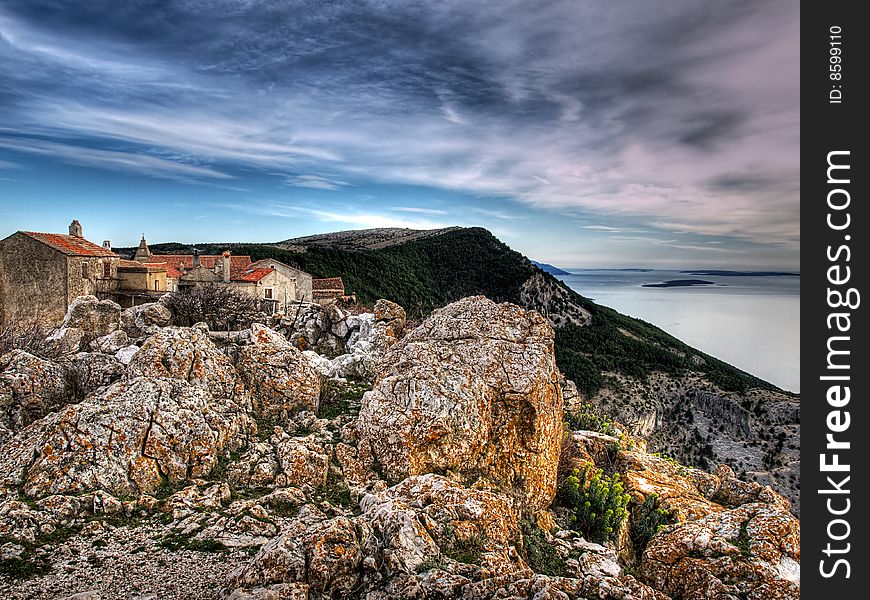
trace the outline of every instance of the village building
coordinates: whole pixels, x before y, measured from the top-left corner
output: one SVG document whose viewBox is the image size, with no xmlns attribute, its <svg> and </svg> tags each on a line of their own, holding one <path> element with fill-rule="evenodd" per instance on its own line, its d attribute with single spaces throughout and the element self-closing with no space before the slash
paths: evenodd
<svg viewBox="0 0 870 600">
<path fill-rule="evenodd" d="M 70 225 L 68 234 L 61 234 L 19 231 L 0 241 L 0 325 L 36 321 L 56 324 L 62 320 L 70 303 L 78 296 L 94 295 L 101 299 L 113 298 L 119 287 L 118 270 L 121 258 L 107 247 L 92 243 L 84 238 L 81 224 L 75 219 Z"/>
<path fill-rule="evenodd" d="M 341 277 L 313 279 L 312 283 L 313 289 L 313 297 L 314 301 L 323 304 L 330 304 L 346 298 L 345 290 L 343 281 Z"/>
</svg>

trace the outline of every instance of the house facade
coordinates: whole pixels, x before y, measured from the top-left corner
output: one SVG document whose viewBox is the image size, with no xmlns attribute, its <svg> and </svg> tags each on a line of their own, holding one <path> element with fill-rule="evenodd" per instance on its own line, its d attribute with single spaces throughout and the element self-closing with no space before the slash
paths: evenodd
<svg viewBox="0 0 870 600">
<path fill-rule="evenodd" d="M 100 298 L 113 298 L 119 287 L 118 271 L 120 257 L 106 247 L 95 244 L 85 239 L 79 222 L 75 220 L 69 225 L 69 234 L 60 234 L 19 231 L 0 241 L 0 325 L 34 321 L 53 324 L 62 321 L 70 302 L 78 296 L 94 295 Z"/>
</svg>

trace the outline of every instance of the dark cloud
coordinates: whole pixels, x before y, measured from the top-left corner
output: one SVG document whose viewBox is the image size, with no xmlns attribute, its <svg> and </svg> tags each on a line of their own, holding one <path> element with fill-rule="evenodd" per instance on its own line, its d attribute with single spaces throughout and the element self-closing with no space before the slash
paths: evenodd
<svg viewBox="0 0 870 600">
<path fill-rule="evenodd" d="M 0 9 L 1 126 L 8 136 L 43 135 L 58 142 L 118 152 L 128 151 L 201 166 L 206 175 L 241 168 L 301 177 L 333 172 L 335 180 L 363 179 L 447 188 L 513 198 L 533 207 L 635 216 L 698 232 L 793 244 L 799 239 L 797 200 L 792 193 L 797 175 L 798 7 L 789 0 L 667 0 L 644 4 L 564 0 L 541 2 L 468 0 L 422 1 L 153 0 L 111 1 L 7 0 Z M 746 171 L 751 162 L 757 179 L 734 176 Z M 48 154 L 45 144 L 31 151 Z"/>
</svg>

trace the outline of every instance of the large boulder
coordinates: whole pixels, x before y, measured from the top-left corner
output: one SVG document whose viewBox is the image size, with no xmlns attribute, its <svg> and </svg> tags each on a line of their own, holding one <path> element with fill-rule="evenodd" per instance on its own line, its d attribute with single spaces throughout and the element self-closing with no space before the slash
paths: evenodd
<svg viewBox="0 0 870 600">
<path fill-rule="evenodd" d="M 64 405 L 69 391 L 67 379 L 64 368 L 57 363 L 40 358 L 21 350 L 14 350 L 0 357 L 0 430 L 5 429 L 7 433 L 16 431 Z M 0 442 L 4 441 L 1 433 Z"/>
<path fill-rule="evenodd" d="M 176 379 L 162 378 L 138 378 L 114 384 L 92 401 L 85 401 L 50 414 L 20 431 L 7 444 L 0 460 L 0 485 L 10 488 L 21 487 L 26 495 L 37 498 L 53 494 L 74 494 L 99 489 L 123 496 L 154 492 L 165 481 L 175 486 L 190 478 L 209 476 L 223 450 L 237 449 L 255 429 L 254 423 L 240 407 L 227 398 L 214 398 L 206 390 Z"/>
<path fill-rule="evenodd" d="M 557 468 L 562 434 L 562 414 L 561 377 L 555 363 L 553 330 L 542 316 L 507 303 L 498 304 L 480 296 L 463 299 L 433 313 L 426 321 L 394 346 L 382 364 L 386 365 L 375 380 L 373 390 L 364 396 L 357 426 L 361 444 L 366 444 L 388 478 L 397 481 L 416 474 L 448 470 L 459 473 L 468 483 L 482 476 L 514 494 L 527 509 L 538 510 L 549 506 L 555 496 Z"/>
<path fill-rule="evenodd" d="M 119 329 L 121 322 L 121 306 L 110 300 L 99 300 L 93 295 L 77 297 L 68 307 L 61 329 L 79 329 L 82 333 L 82 344 L 88 344 L 93 340 Z"/>
<path fill-rule="evenodd" d="M 215 398 L 230 399 L 247 406 L 247 398 L 244 386 L 229 357 L 222 352 L 210 339 L 207 330 L 200 328 L 165 327 L 151 336 L 131 357 L 128 364 L 126 378 L 131 379 L 138 377 L 169 377 L 182 380 L 208 391 Z"/>
<path fill-rule="evenodd" d="M 727 600 L 734 598 L 745 598 L 749 600 L 797 600 L 800 596 L 800 535 L 798 519 L 768 504 L 750 503 L 735 509 L 713 513 L 703 518 L 674 527 L 655 536 L 643 556 L 640 566 L 640 574 L 647 583 L 673 597 Z"/>
<path fill-rule="evenodd" d="M 316 413 L 319 402 L 320 392 L 323 376 L 302 352 L 278 333 L 261 324 L 253 324 L 251 331 L 251 343 L 240 349 L 237 363 L 239 372 L 253 395 L 253 406 L 259 417 L 268 420 L 284 418 L 299 410 L 309 410 Z"/>
<path fill-rule="evenodd" d="M 132 339 L 137 339 L 156 333 L 158 329 L 171 325 L 171 311 L 161 302 L 153 302 L 126 308 L 120 316 L 122 330 Z"/>
</svg>

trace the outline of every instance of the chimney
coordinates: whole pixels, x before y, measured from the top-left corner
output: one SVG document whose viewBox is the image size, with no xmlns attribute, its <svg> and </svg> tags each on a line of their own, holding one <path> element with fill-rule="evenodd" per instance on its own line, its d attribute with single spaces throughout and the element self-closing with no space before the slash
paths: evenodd
<svg viewBox="0 0 870 600">
<path fill-rule="evenodd" d="M 185 274 L 186 273 L 186 269 L 185 265 L 183 261 L 180 261 L 178 266 L 179 270 L 182 274 Z"/>
<path fill-rule="evenodd" d="M 192 268 L 195 269 L 200 266 L 200 259 L 199 250 L 194 248 L 193 253 L 192 264 Z"/>
<path fill-rule="evenodd" d="M 83 234 L 82 227 L 78 220 L 73 220 L 69 226 L 69 235 L 73 237 L 83 238 Z"/>
<path fill-rule="evenodd" d="M 231 261 L 230 257 L 231 255 L 230 251 L 223 251 L 222 256 L 223 278 L 224 282 L 230 282 L 230 275 Z"/>
<path fill-rule="evenodd" d="M 110 240 L 104 240 L 102 246 L 103 248 L 107 250 L 111 250 L 111 245 Z"/>
</svg>

